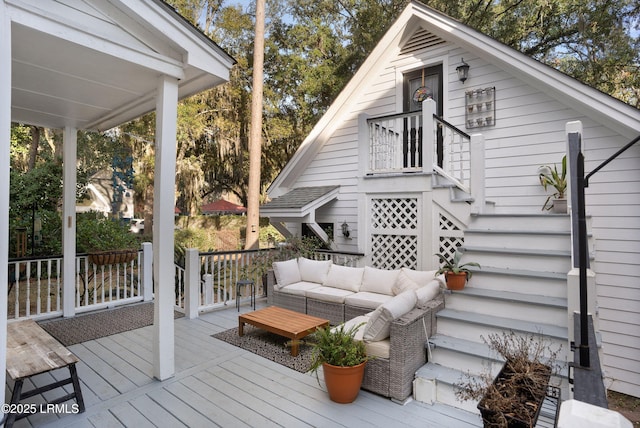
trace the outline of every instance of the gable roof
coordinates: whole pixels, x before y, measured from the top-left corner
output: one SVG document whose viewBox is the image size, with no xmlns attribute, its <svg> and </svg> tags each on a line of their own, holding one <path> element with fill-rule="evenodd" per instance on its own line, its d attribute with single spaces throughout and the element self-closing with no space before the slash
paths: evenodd
<svg viewBox="0 0 640 428">
<path fill-rule="evenodd" d="M 281 217 L 289 217 L 302 218 L 314 212 L 318 208 L 337 197 L 339 186 L 317 186 L 313 187 L 303 187 L 294 189 L 287 193 L 276 198 L 260 207 L 261 214 L 267 216 L 276 218 Z"/>
<path fill-rule="evenodd" d="M 237 205 L 223 199 L 220 199 L 215 201 L 205 204 L 201 206 L 201 210 L 203 214 L 231 213 L 236 214 L 241 214 L 246 212 L 246 208 L 241 205 Z"/>
<path fill-rule="evenodd" d="M 19 0 L 3 0 L 0 6 L 0 17 L 11 22 L 12 98 L 12 121 L 53 128 L 73 127 L 79 129 L 105 130 L 155 110 L 160 76 L 178 79 L 178 95 L 180 99 L 228 81 L 230 67 L 236 62 L 227 53 L 182 17 L 163 0 L 65 0 L 38 2 Z"/>
<path fill-rule="evenodd" d="M 367 77 L 384 67 L 388 59 L 399 52 L 412 38 L 416 32 L 425 30 L 436 37 L 456 44 L 472 52 L 565 104 L 569 103 L 576 110 L 629 138 L 635 137 L 640 130 L 640 111 L 571 77 L 463 24 L 456 20 L 414 0 L 412 0 L 389 29 L 336 99 L 302 143 L 296 152 L 269 188 L 269 195 L 278 197 L 294 185 L 297 177 L 301 175 L 330 136 L 331 130 L 336 128 L 336 121 L 342 120 L 358 100 L 357 95 L 368 82 Z"/>
</svg>

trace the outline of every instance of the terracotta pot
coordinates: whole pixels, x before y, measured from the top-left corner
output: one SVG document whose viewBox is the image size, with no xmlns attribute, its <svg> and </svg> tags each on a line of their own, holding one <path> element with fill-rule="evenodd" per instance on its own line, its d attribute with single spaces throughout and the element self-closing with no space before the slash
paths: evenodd
<svg viewBox="0 0 640 428">
<path fill-rule="evenodd" d="M 464 289 L 467 280 L 467 276 L 466 272 L 455 273 L 453 272 L 445 272 L 445 276 L 446 280 L 447 288 L 451 290 L 460 290 Z"/>
<path fill-rule="evenodd" d="M 334 366 L 323 362 L 324 380 L 331 400 L 335 402 L 344 404 L 353 402 L 357 398 L 363 379 L 366 362 L 355 366 L 347 367 Z"/>
</svg>

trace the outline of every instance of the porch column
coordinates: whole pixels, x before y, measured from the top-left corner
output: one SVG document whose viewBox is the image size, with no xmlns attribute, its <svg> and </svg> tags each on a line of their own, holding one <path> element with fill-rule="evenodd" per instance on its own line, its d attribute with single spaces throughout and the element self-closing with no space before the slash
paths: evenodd
<svg viewBox="0 0 640 428">
<path fill-rule="evenodd" d="M 3 94 L 0 98 L 0 207 L 5 207 L 0 209 L 0 236 L 4 237 L 0 242 L 0 278 L 8 278 L 9 227 L 10 162 L 11 96 L 11 21 L 5 3 L 1 1 L 0 6 L 0 94 Z M 6 281 L 5 286 L 0 293 L 0 386 L 0 403 L 5 403 L 6 359 L 7 327 L 7 306 L 8 302 Z"/>
<path fill-rule="evenodd" d="M 176 149 L 178 87 L 177 79 L 165 76 L 159 78 L 156 106 L 156 134 L 153 213 L 153 266 L 155 291 L 154 314 L 154 377 L 160 380 L 164 380 L 174 375 L 174 321 L 173 310 L 175 297 L 174 292 L 174 217 L 175 191 Z"/>
<path fill-rule="evenodd" d="M 77 150 L 77 129 L 70 127 L 65 127 L 63 134 L 63 200 L 62 213 L 63 225 L 62 229 L 63 269 L 63 317 L 75 317 L 76 265 L 76 215 L 75 211 L 76 205 L 76 187 L 77 177 L 76 172 Z"/>
</svg>

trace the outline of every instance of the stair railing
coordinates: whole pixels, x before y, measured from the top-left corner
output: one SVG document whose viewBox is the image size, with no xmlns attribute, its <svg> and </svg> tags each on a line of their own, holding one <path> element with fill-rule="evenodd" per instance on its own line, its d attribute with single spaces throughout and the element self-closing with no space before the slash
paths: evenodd
<svg viewBox="0 0 640 428">
<path fill-rule="evenodd" d="M 635 144 L 640 140 L 640 136 L 635 138 L 599 165 L 591 172 L 585 176 L 584 169 L 584 157 L 582 151 L 582 124 L 578 121 L 567 123 L 568 153 L 568 160 L 569 164 L 572 212 L 572 229 L 575 233 L 573 239 L 573 266 L 579 268 L 580 294 L 580 341 L 578 346 L 579 352 L 579 368 L 590 368 L 590 350 L 587 283 L 588 253 L 585 207 L 585 189 L 588 185 L 588 181 L 592 176 Z M 577 252 L 578 258 L 574 257 Z"/>
</svg>

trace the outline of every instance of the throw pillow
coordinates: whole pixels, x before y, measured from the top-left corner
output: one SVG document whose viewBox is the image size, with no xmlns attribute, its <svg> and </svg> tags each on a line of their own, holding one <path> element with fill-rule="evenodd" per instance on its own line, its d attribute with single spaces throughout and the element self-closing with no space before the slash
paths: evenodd
<svg viewBox="0 0 640 428">
<path fill-rule="evenodd" d="M 363 338 L 366 341 L 378 341 L 386 339 L 390 333 L 390 326 L 392 321 L 404 315 L 413 309 L 416 304 L 416 293 L 412 290 L 408 290 L 396 296 L 373 311 L 370 318 L 365 327 Z"/>
<path fill-rule="evenodd" d="M 409 289 L 418 289 L 419 285 L 408 276 L 404 270 L 401 270 L 392 288 L 393 295 L 397 295 Z"/>
<path fill-rule="evenodd" d="M 323 284 L 326 279 L 329 270 L 332 264 L 332 260 L 318 261 L 309 259 L 302 257 L 298 257 L 298 265 L 302 281 L 312 282 L 320 284 Z"/>
<path fill-rule="evenodd" d="M 374 268 L 366 266 L 364 269 L 362 284 L 359 291 L 363 291 L 388 295 L 393 295 L 392 289 L 400 272 L 399 270 L 386 270 Z"/>
<path fill-rule="evenodd" d="M 348 267 L 332 264 L 326 279 L 323 284 L 324 286 L 338 288 L 350 291 L 357 292 L 359 291 L 362 281 L 364 270 L 363 268 Z"/>
<path fill-rule="evenodd" d="M 276 284 L 278 289 L 285 286 L 298 282 L 302 280 L 299 272 L 298 263 L 296 259 L 291 259 L 291 260 L 279 262 L 274 262 L 273 267 L 276 280 Z"/>
</svg>

